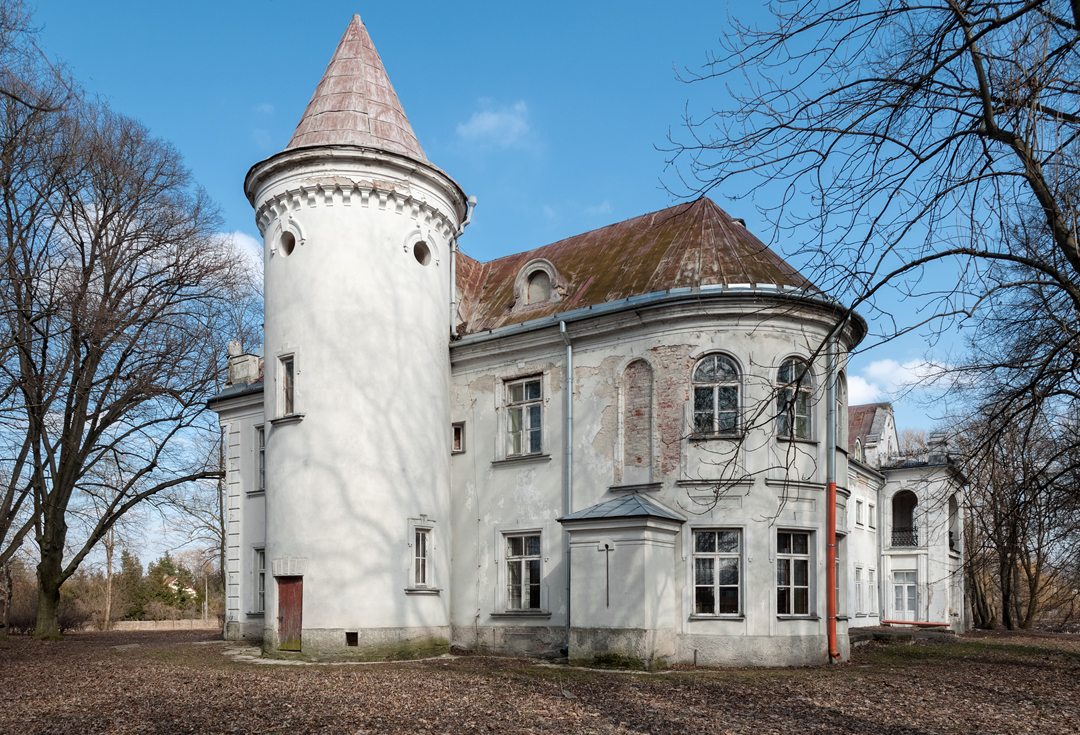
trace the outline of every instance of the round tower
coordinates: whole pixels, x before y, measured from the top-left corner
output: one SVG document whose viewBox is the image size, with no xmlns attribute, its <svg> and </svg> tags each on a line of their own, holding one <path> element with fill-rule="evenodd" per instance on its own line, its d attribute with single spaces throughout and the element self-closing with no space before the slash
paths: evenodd
<svg viewBox="0 0 1080 735">
<path fill-rule="evenodd" d="M 250 169 L 244 186 L 264 238 L 265 290 L 266 578 L 264 649 L 377 657 L 420 654 L 446 647 L 449 636 L 450 483 L 449 352 L 452 245 L 467 211 L 462 188 L 425 158 L 362 21 L 353 17 L 287 148 Z"/>
</svg>

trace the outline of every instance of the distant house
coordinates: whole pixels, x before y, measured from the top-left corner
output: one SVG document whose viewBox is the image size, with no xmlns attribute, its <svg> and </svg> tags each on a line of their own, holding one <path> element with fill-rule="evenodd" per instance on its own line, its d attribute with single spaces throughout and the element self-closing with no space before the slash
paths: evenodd
<svg viewBox="0 0 1080 735">
<path fill-rule="evenodd" d="M 890 406 L 847 406 L 843 367 L 867 329 L 711 200 L 699 199 L 486 263 L 467 257 L 456 245 L 472 209 L 461 187 L 426 158 L 359 17 L 350 24 L 287 148 L 250 169 L 244 184 L 265 242 L 265 355 L 230 355 L 230 384 L 211 401 L 224 429 L 227 461 L 227 638 L 261 639 L 265 650 L 373 657 L 416 655 L 456 647 L 654 666 L 670 663 L 806 664 L 828 660 L 830 626 L 835 626 L 837 652 L 846 657 L 848 628 L 889 618 L 964 626 L 957 476 L 947 461 L 899 462 Z M 829 441 L 835 440 L 837 562 L 829 560 Z M 831 339 L 839 356 L 832 376 L 821 347 Z M 835 434 L 830 434 L 830 407 L 837 408 Z"/>
</svg>

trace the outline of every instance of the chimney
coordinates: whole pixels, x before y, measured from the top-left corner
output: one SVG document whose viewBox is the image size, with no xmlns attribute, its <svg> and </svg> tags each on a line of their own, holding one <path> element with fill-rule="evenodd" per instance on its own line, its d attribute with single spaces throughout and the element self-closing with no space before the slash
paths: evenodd
<svg viewBox="0 0 1080 735">
<path fill-rule="evenodd" d="M 228 343 L 228 370 L 226 386 L 251 384 L 258 381 L 261 377 L 261 361 L 258 355 L 242 352 L 241 343 L 237 340 L 233 340 Z"/>
</svg>

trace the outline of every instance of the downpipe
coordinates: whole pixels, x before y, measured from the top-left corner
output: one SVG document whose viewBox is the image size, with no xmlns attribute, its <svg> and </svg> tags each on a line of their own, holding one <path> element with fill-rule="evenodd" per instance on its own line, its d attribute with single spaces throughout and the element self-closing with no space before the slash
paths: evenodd
<svg viewBox="0 0 1080 735">
<path fill-rule="evenodd" d="M 826 419 L 826 577 L 827 637 L 828 655 L 830 663 L 840 663 L 840 657 L 837 642 L 837 544 L 836 533 L 837 527 L 836 508 L 837 494 L 836 473 L 836 430 L 837 426 L 836 403 L 837 362 L 836 345 L 835 339 L 830 339 L 827 349 L 826 401 L 827 405 Z"/>
<path fill-rule="evenodd" d="M 563 515 L 569 515 L 573 510 L 573 390 L 574 386 L 573 373 L 573 347 L 564 321 L 559 322 L 559 333 L 565 345 L 564 411 L 565 420 L 564 431 L 564 456 L 563 479 L 564 484 L 563 503 Z M 571 623 L 571 574 L 569 534 L 564 529 L 566 577 L 566 617 L 567 649 L 569 644 Z"/>
</svg>

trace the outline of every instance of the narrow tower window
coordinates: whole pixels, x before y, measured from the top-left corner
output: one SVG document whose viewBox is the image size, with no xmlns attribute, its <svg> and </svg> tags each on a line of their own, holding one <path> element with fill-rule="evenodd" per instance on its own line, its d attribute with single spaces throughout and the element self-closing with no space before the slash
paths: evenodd
<svg viewBox="0 0 1080 735">
<path fill-rule="evenodd" d="M 282 357 L 280 361 L 282 380 L 282 401 L 283 415 L 288 416 L 293 415 L 295 411 L 294 358 L 291 356 Z"/>
</svg>

